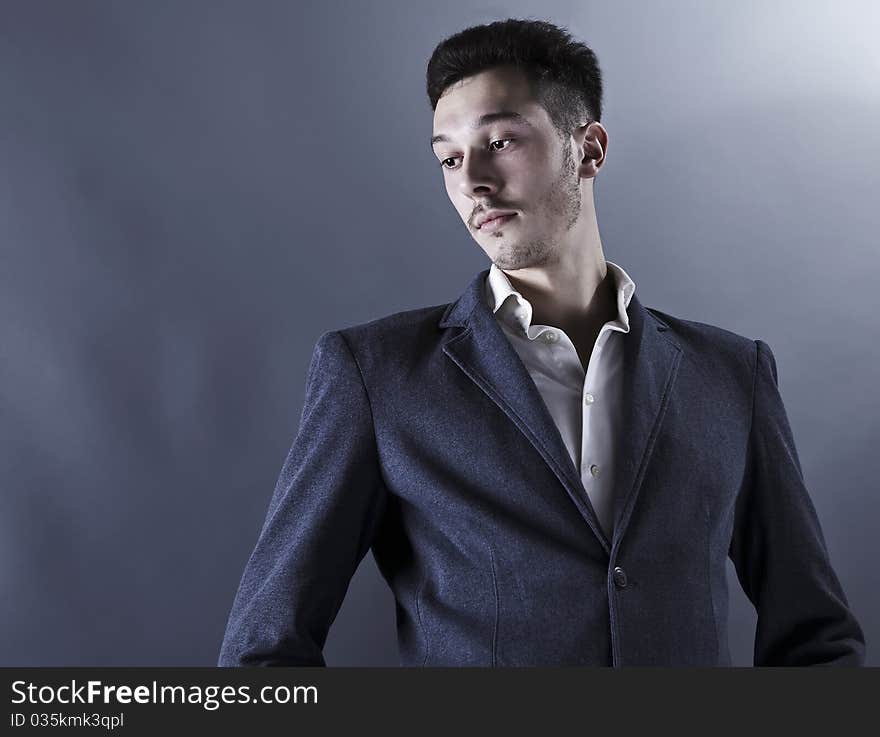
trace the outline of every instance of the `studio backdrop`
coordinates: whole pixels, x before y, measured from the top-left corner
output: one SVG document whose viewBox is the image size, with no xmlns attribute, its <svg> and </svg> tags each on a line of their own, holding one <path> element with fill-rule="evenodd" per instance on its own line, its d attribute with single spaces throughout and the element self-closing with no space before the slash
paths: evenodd
<svg viewBox="0 0 880 737">
<path fill-rule="evenodd" d="M 439 40 L 467 26 L 509 17 L 547 19 L 594 48 L 604 73 L 608 159 L 596 181 L 596 207 L 605 255 L 632 275 L 643 304 L 768 342 L 778 362 L 780 388 L 831 559 L 868 642 L 867 664 L 879 664 L 880 612 L 878 561 L 880 398 L 876 378 L 880 361 L 880 186 L 880 58 L 873 36 L 880 23 L 880 6 L 872 2 L 567 2 L 376 1 L 368 2 L 149 2 L 1 0 L 0 15 L 0 661 L 4 665 L 214 665 L 236 588 L 260 529 L 276 479 L 299 424 L 309 358 L 320 334 L 403 310 L 453 301 L 488 262 L 449 203 L 429 141 L 433 117 L 424 88 L 426 61 Z M 397 665 L 394 601 L 369 554 L 358 569 L 324 650 L 329 665 Z M 731 648 L 735 665 L 750 665 L 756 615 L 729 567 Z"/>
</svg>

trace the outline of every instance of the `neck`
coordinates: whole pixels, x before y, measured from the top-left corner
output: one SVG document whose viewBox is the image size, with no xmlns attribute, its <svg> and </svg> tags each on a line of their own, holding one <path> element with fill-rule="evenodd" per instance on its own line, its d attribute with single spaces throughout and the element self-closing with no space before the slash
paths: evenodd
<svg viewBox="0 0 880 737">
<path fill-rule="evenodd" d="M 607 267 L 603 253 L 592 197 L 585 197 L 582 210 L 577 222 L 555 249 L 553 258 L 546 264 L 505 272 L 512 284 L 532 305 L 532 323 L 557 326 L 568 334 L 591 334 L 612 317 L 616 307 L 616 298 L 612 276 L 607 274 Z"/>
</svg>

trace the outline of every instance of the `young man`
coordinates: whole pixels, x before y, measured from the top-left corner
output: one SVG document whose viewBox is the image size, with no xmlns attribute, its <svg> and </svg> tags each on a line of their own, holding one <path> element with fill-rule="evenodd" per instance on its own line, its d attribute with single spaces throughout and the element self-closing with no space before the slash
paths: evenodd
<svg viewBox="0 0 880 737">
<path fill-rule="evenodd" d="M 729 555 L 758 614 L 755 665 L 862 664 L 865 640 L 836 577 L 808 494 L 778 387 L 775 360 L 767 343 L 643 307 L 625 270 L 604 258 L 593 201 L 593 184 L 608 151 L 608 134 L 600 121 L 603 86 L 594 52 L 549 23 L 510 20 L 464 30 L 438 45 L 428 65 L 427 86 L 434 114 L 433 148 L 450 200 L 470 233 L 492 262 L 453 303 L 401 313 L 320 336 L 312 359 L 300 429 L 283 467 L 265 521 L 233 606 L 219 661 L 221 665 L 324 665 L 322 647 L 357 566 L 369 548 L 396 598 L 401 663 L 405 665 L 728 665 L 726 562 Z"/>
</svg>

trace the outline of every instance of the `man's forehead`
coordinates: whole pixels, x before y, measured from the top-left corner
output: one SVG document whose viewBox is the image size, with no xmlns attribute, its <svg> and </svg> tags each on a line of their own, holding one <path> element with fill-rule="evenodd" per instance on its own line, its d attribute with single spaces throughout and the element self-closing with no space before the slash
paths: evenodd
<svg viewBox="0 0 880 737">
<path fill-rule="evenodd" d="M 452 88 L 441 97 L 434 112 L 432 144 L 447 139 L 451 135 L 474 130 L 498 122 L 533 127 L 540 125 L 542 108 L 532 98 L 528 87 L 499 84 L 497 80 L 466 80 L 464 85 Z"/>
<path fill-rule="evenodd" d="M 534 117 L 534 103 L 527 79 L 519 70 L 504 67 L 484 71 L 459 81 L 450 86 L 439 99 L 434 114 L 434 133 L 443 133 L 444 129 L 462 126 L 474 126 L 482 116 L 503 111 L 515 112 L 528 121 Z"/>
<path fill-rule="evenodd" d="M 461 118 L 461 122 L 442 127 L 435 122 L 434 133 L 431 140 L 432 145 L 450 140 L 449 134 L 437 131 L 448 130 L 452 135 L 458 127 L 463 126 L 468 130 L 475 131 L 498 122 L 531 128 L 535 127 L 526 115 L 514 110 L 499 110 L 491 112 L 478 114 L 472 117 Z"/>
</svg>

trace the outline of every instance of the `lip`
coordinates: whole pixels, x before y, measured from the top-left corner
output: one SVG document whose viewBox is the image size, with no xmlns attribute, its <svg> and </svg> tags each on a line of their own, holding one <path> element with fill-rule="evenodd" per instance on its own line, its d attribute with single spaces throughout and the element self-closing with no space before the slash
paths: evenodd
<svg viewBox="0 0 880 737">
<path fill-rule="evenodd" d="M 505 213 L 500 213 L 480 223 L 476 228 L 484 232 L 491 232 L 500 228 L 510 220 L 517 215 L 515 212 L 509 212 Z"/>
</svg>

